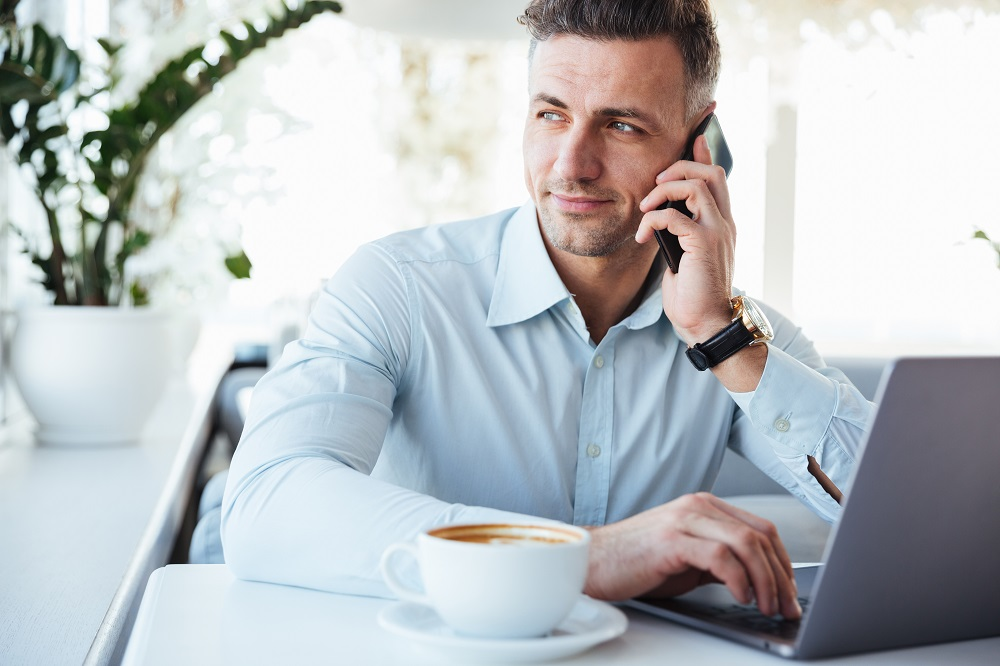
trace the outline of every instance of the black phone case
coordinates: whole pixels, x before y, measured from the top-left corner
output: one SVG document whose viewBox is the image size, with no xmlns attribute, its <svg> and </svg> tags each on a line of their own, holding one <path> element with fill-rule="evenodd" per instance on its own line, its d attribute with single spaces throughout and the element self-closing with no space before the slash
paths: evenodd
<svg viewBox="0 0 1000 666">
<path fill-rule="evenodd" d="M 693 147 L 698 135 L 707 134 L 714 164 L 722 167 L 728 178 L 733 165 L 733 158 L 717 118 L 714 113 L 706 117 L 695 130 L 691 136 L 682 159 L 687 160 L 693 160 Z M 672 272 L 677 273 L 681 257 L 684 251 L 680 245 L 677 236 L 665 230 L 654 230 L 654 234 L 669 267 Z M 669 201 L 659 206 L 658 210 L 673 208 L 691 218 L 691 214 L 683 200 L 680 201 Z"/>
</svg>

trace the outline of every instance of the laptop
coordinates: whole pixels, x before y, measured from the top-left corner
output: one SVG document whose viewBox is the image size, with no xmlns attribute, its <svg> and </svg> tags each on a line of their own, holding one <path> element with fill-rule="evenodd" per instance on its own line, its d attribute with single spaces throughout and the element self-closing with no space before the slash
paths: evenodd
<svg viewBox="0 0 1000 666">
<path fill-rule="evenodd" d="M 821 564 L 796 568 L 796 579 L 804 611 L 802 619 L 794 622 L 764 616 L 753 607 L 740 605 L 722 584 L 709 585 L 670 600 L 632 600 L 627 605 L 710 633 L 793 658 L 808 659 L 1000 635 L 1000 357 L 899 358 L 887 367 L 876 397 L 877 408 L 839 518 L 831 532 Z"/>
</svg>

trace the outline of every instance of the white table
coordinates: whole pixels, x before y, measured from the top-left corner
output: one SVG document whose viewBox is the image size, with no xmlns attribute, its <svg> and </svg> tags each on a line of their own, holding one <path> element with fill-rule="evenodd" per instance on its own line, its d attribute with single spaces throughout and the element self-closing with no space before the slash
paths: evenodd
<svg viewBox="0 0 1000 666">
<path fill-rule="evenodd" d="M 180 366 L 138 444 L 105 448 L 53 448 L 37 446 L 33 436 L 34 420 L 24 411 L 15 410 L 9 422 L 0 429 L 0 664 L 99 664 L 118 663 L 149 574 L 168 562 L 208 439 L 212 400 L 217 383 L 232 358 L 232 342 L 228 337 L 203 334 L 186 369 Z"/>
<path fill-rule="evenodd" d="M 225 565 L 175 565 L 156 570 L 149 581 L 123 661 L 124 666 L 297 664 L 416 665 L 458 663 L 405 640 L 379 627 L 375 617 L 391 601 L 326 593 L 305 589 L 236 580 Z M 722 664 L 756 665 L 792 663 L 787 660 L 659 620 L 633 610 L 626 611 L 631 625 L 624 636 L 560 663 L 603 665 Z M 923 665 L 995 664 L 1000 653 L 1000 637 L 912 649 L 875 653 L 827 661 L 821 663 L 908 666 Z"/>
</svg>

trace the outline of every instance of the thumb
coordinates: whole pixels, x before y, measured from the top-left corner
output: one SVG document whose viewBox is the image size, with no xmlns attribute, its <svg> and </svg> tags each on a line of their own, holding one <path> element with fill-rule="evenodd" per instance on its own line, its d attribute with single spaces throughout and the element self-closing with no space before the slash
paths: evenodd
<svg viewBox="0 0 1000 666">
<path fill-rule="evenodd" d="M 711 151 L 707 137 L 703 134 L 698 136 L 694 144 L 694 148 L 693 150 L 695 161 L 704 164 L 713 164 Z"/>
</svg>

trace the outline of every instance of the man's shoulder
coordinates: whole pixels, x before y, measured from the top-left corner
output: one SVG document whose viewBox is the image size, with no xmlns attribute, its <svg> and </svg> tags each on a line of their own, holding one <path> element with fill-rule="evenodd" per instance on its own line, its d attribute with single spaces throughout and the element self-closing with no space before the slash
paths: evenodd
<svg viewBox="0 0 1000 666">
<path fill-rule="evenodd" d="M 395 233 L 372 242 L 373 246 L 380 248 L 401 263 L 424 262 L 429 263 L 442 262 L 475 263 L 499 254 L 503 233 L 508 223 L 519 209 L 511 208 L 487 216 L 439 224 Z"/>
</svg>

